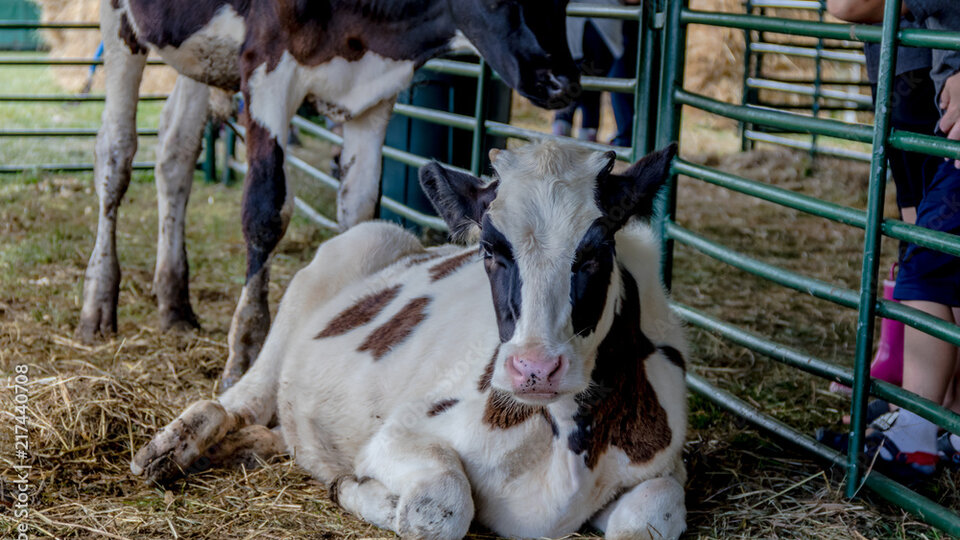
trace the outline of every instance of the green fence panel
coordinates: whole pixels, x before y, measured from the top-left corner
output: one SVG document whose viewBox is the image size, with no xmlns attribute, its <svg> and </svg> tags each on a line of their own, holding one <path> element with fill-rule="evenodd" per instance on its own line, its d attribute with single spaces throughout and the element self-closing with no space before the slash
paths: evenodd
<svg viewBox="0 0 960 540">
<path fill-rule="evenodd" d="M 36 31 L 31 28 L 20 28 L 7 31 L 0 31 L 0 50 L 7 50 L 30 51 L 40 49 L 43 43 Z M 30 23 L 37 23 L 40 19 L 40 8 L 30 0 L 0 0 L 0 20 Z"/>
</svg>

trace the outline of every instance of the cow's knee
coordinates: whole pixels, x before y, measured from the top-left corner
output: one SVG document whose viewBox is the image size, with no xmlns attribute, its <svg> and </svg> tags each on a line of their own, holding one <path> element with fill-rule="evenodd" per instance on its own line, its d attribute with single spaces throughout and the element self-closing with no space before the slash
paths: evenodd
<svg viewBox="0 0 960 540">
<path fill-rule="evenodd" d="M 397 509 L 397 523 L 396 532 L 403 538 L 446 539 L 457 539 L 465 537 L 473 517 L 474 509 L 470 486 L 466 476 L 458 471 L 448 471 L 421 481 L 402 494 Z"/>
<path fill-rule="evenodd" d="M 620 540 L 644 540 L 677 539 L 686 528 L 686 514 L 683 488 L 673 477 L 662 477 L 645 481 L 621 496 L 611 504 L 603 526 L 606 538 Z"/>
</svg>

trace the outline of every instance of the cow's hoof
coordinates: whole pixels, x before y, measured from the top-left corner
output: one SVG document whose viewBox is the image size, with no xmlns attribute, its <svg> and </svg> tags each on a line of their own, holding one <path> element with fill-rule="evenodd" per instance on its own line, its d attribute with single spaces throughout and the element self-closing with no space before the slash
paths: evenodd
<svg viewBox="0 0 960 540">
<path fill-rule="evenodd" d="M 165 427 L 145 446 L 138 451 L 131 462 L 130 467 L 132 473 L 151 482 L 165 483 L 197 470 L 201 470 L 209 466 L 202 457 L 207 450 L 220 441 L 235 428 L 236 418 L 227 412 L 217 401 L 203 400 L 193 404 L 176 419 Z"/>
<path fill-rule="evenodd" d="M 189 304 L 176 308 L 161 308 L 160 313 L 160 327 L 161 331 L 166 332 L 173 331 L 178 332 L 201 329 L 198 319 L 193 311 L 191 306 Z"/>
<path fill-rule="evenodd" d="M 90 312 L 85 312 L 81 314 L 80 321 L 76 330 L 76 338 L 84 344 L 92 344 L 115 335 L 117 328 L 116 310 L 105 307 L 100 307 Z"/>
</svg>

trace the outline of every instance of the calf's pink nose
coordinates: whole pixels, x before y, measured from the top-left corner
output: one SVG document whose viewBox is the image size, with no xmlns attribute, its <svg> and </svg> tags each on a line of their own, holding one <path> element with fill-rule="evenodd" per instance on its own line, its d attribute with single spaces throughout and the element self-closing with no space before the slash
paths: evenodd
<svg viewBox="0 0 960 540">
<path fill-rule="evenodd" d="M 548 355 L 541 351 L 531 351 L 508 357 L 506 367 L 511 379 L 513 389 L 516 394 L 552 394 L 557 392 L 561 380 L 566 369 L 566 363 L 562 356 Z"/>
</svg>

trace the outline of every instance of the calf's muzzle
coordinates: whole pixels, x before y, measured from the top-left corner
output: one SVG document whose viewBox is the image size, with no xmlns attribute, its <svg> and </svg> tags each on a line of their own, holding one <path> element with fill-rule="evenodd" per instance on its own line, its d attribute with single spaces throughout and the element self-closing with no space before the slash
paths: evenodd
<svg viewBox="0 0 960 540">
<path fill-rule="evenodd" d="M 518 396 L 536 399 L 550 399 L 556 396 L 559 391 L 560 384 L 567 370 L 568 362 L 564 356 L 547 354 L 543 349 L 534 349 L 507 357 L 505 367 L 510 378 L 513 391 Z"/>
</svg>

